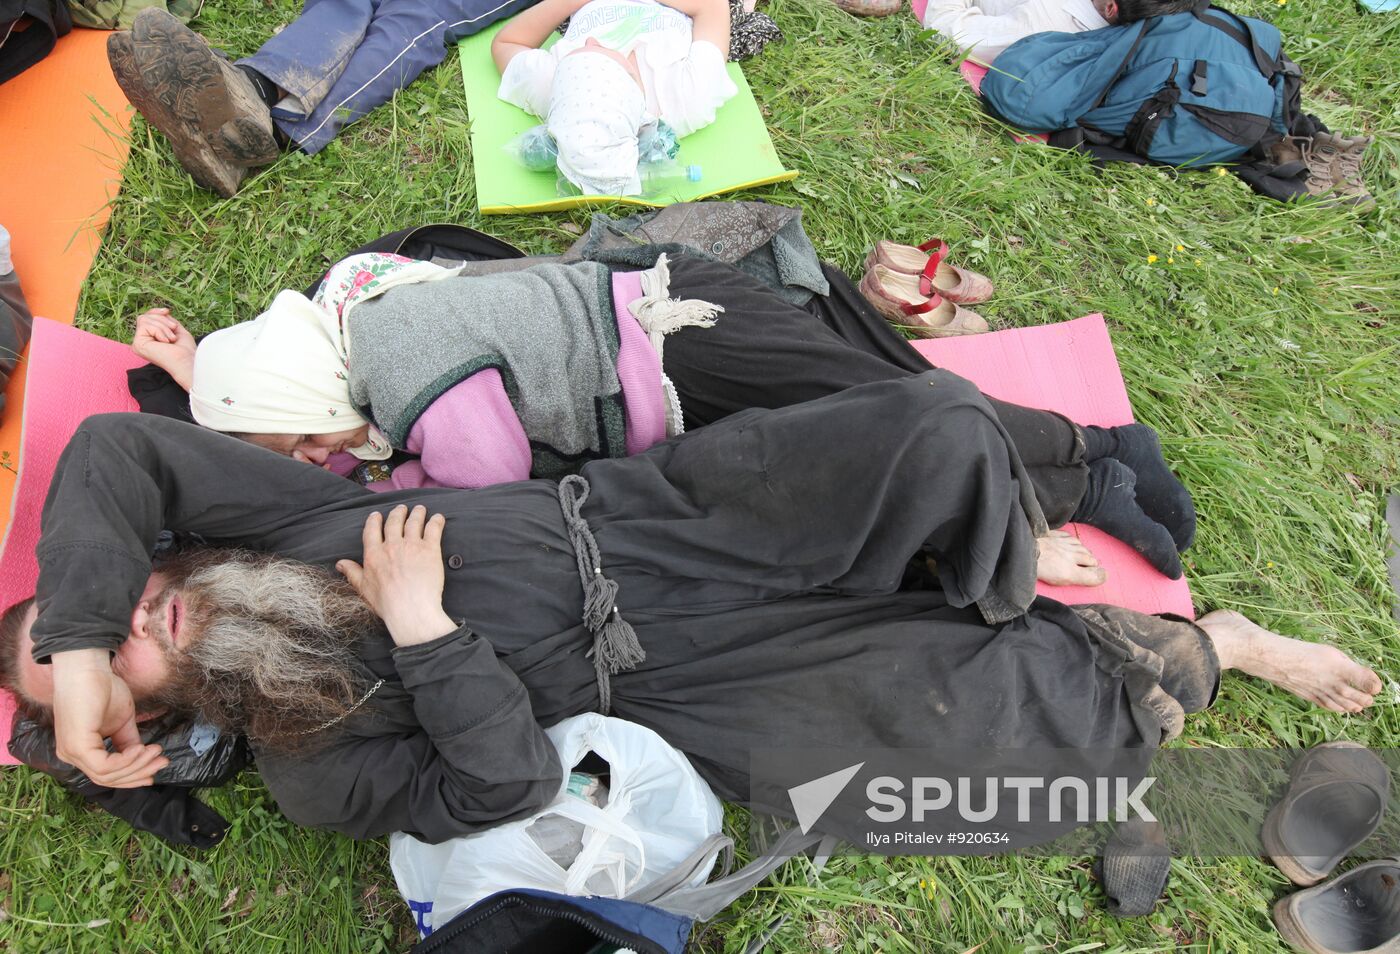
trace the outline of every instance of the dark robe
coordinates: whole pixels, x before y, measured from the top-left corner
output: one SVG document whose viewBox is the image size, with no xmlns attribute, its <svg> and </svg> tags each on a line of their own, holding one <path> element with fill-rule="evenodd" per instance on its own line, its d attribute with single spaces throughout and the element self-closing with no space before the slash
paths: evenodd
<svg viewBox="0 0 1400 954">
<path fill-rule="evenodd" d="M 1204 635 L 1186 625 L 1168 649 L 1137 644 L 1109 620 L 1034 597 L 1035 547 L 1023 468 L 994 412 L 974 386 L 946 372 L 932 371 L 777 410 L 744 412 L 631 458 L 591 462 L 582 471 L 592 490 L 582 510 L 600 549 L 602 574 L 619 584 L 617 605 L 640 639 L 646 661 L 610 678 L 613 714 L 650 727 L 686 753 L 722 798 L 780 805 L 782 793 L 750 793 L 748 752 L 759 746 L 1152 747 L 1180 727 L 1181 712 L 1206 703 L 1219 671 Z M 269 551 L 330 569 L 339 558 L 359 558 L 365 516 L 398 503 L 422 503 L 446 516 L 444 609 L 463 626 L 433 643 L 396 650 L 384 635 L 361 648 L 367 674 L 387 680 L 364 709 L 327 732 L 325 745 L 301 757 L 258 753 L 261 774 L 290 819 L 365 837 L 403 829 L 433 842 L 535 811 L 557 793 L 561 768 L 539 727 L 598 707 L 599 693 L 583 611 L 584 589 L 554 482 L 536 480 L 476 490 L 418 490 L 376 495 L 315 468 L 209 431 L 145 415 L 104 415 L 87 421 L 64 452 L 45 508 L 35 654 L 119 644 L 149 570 L 148 554 L 160 528 L 198 532 L 213 543 Z M 924 554 L 936 561 L 939 585 L 919 591 L 900 587 L 910 560 Z"/>
</svg>

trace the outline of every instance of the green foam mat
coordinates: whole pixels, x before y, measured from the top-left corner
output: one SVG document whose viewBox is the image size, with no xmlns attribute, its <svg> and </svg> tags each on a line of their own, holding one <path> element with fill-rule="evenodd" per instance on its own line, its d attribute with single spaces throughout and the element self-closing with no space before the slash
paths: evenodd
<svg viewBox="0 0 1400 954">
<path fill-rule="evenodd" d="M 699 200 L 727 192 L 795 179 L 797 172 L 785 169 L 778 157 L 749 86 L 738 64 L 729 63 L 727 69 L 739 92 L 718 111 L 715 123 L 681 140 L 680 162 L 702 166 L 702 180 L 675 187 L 669 194 L 654 197 L 580 196 L 561 197 L 557 193 L 555 172 L 529 172 L 504 150 L 507 142 L 542 121 L 497 98 L 500 77 L 490 54 L 491 41 L 504 23 L 460 42 L 459 51 L 471 123 L 471 141 L 479 210 L 484 214 L 545 212 L 618 201 L 634 205 L 658 207 L 678 202 Z"/>
</svg>

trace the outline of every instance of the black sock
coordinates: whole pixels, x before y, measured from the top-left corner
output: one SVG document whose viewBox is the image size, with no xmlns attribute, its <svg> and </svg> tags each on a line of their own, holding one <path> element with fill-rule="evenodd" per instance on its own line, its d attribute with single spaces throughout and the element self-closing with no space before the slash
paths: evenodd
<svg viewBox="0 0 1400 954">
<path fill-rule="evenodd" d="M 271 109 L 281 98 L 280 90 L 272 81 L 258 71 L 248 66 L 240 64 L 236 67 L 249 77 L 263 102 Z"/>
<path fill-rule="evenodd" d="M 1166 528 L 1149 517 L 1138 503 L 1135 492 L 1137 479 L 1132 470 L 1114 458 L 1102 458 L 1089 465 L 1088 485 L 1072 521 L 1084 523 L 1101 530 L 1130 545 L 1162 573 L 1172 579 L 1181 578 L 1183 570 L 1171 533 Z"/>
<path fill-rule="evenodd" d="M 1105 458 L 1111 458 L 1125 464 L 1137 477 L 1136 498 L 1139 505 L 1148 516 L 1168 529 L 1179 553 L 1191 547 L 1196 531 L 1196 516 L 1191 495 L 1170 470 L 1163 456 L 1160 443 L 1154 431 L 1146 425 L 1135 423 L 1111 428 L 1089 426 L 1083 427 L 1086 448 L 1084 458 L 1086 464 Z"/>
</svg>

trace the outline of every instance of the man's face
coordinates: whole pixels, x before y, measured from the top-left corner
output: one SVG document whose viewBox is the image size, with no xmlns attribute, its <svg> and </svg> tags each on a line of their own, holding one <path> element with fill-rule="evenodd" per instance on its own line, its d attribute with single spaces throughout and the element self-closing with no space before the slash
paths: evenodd
<svg viewBox="0 0 1400 954">
<path fill-rule="evenodd" d="M 126 682 L 138 703 L 163 686 L 170 673 L 169 655 L 180 648 L 184 611 L 182 600 L 162 574 L 156 572 L 151 575 L 133 613 L 127 638 L 112 657 L 112 671 Z M 37 607 L 31 607 L 21 627 L 20 646 L 20 679 L 22 695 L 45 706 L 51 706 L 53 698 L 52 667 L 33 662 L 30 630 L 37 615 Z"/>
</svg>

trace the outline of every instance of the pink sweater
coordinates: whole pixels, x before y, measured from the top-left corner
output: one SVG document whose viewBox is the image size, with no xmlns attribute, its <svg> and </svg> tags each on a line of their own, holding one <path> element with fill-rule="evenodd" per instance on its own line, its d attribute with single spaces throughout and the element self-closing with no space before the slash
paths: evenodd
<svg viewBox="0 0 1400 954">
<path fill-rule="evenodd" d="M 438 486 L 476 488 L 529 477 L 532 456 L 527 438 L 496 369 L 486 369 L 459 382 L 430 405 L 410 429 L 406 449 L 419 457 L 396 467 L 390 480 L 368 485 L 379 491 Z M 620 341 L 617 369 L 626 417 L 626 452 L 630 457 L 665 438 L 665 408 L 660 362 L 645 333 L 626 306 L 642 296 L 640 274 L 632 272 L 612 275 L 614 305 Z"/>
</svg>

